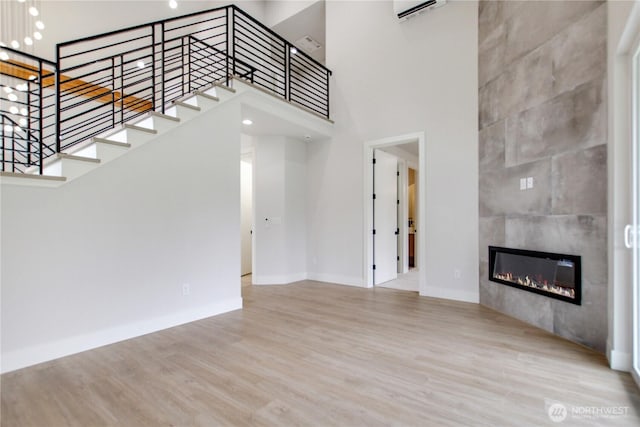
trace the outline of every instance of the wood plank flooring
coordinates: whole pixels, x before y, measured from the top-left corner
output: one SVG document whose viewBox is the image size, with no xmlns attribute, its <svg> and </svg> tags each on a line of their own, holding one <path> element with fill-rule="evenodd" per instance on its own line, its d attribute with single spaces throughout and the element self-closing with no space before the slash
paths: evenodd
<svg viewBox="0 0 640 427">
<path fill-rule="evenodd" d="M 640 394 L 630 375 L 609 370 L 604 356 L 481 306 L 420 297 L 416 293 L 386 289 L 362 289 L 308 281 L 286 286 L 243 286 L 245 309 L 2 375 L 1 426 L 280 426 L 297 425 L 320 426 L 449 426 L 640 425 Z M 571 413 L 563 423 L 554 424 L 547 415 L 548 406 L 559 401 L 569 410 L 587 407 L 625 407 L 626 416 L 580 418 Z"/>
</svg>

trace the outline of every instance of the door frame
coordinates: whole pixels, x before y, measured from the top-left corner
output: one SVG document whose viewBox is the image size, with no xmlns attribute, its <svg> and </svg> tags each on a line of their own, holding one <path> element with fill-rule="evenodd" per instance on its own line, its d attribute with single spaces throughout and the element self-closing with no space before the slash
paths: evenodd
<svg viewBox="0 0 640 427">
<path fill-rule="evenodd" d="M 609 284 L 608 301 L 609 322 L 606 355 L 612 369 L 631 372 L 636 381 L 640 386 L 640 379 L 632 369 L 634 340 L 633 333 L 633 294 L 631 285 L 633 278 L 633 252 L 625 247 L 625 225 L 633 222 L 633 179 L 632 152 L 633 146 L 632 133 L 632 80 L 631 65 L 637 42 L 640 37 L 640 3 L 635 2 L 627 12 L 620 10 L 621 5 L 609 4 L 608 11 L 614 24 L 609 31 L 610 40 L 608 62 L 608 115 L 608 191 L 609 195 L 608 218 L 608 233 L 610 237 L 608 244 L 608 280 Z M 621 26 L 615 22 L 623 17 L 620 12 L 627 16 Z"/>
<path fill-rule="evenodd" d="M 368 288 L 373 287 L 373 206 L 372 202 L 373 188 L 373 166 L 372 161 L 374 149 L 394 146 L 408 143 L 417 142 L 419 149 L 419 158 L 418 171 L 423 172 L 418 175 L 418 223 L 423 231 L 417 234 L 416 244 L 418 257 L 419 273 L 419 287 L 421 295 L 426 287 L 426 253 L 424 249 L 426 240 L 425 230 L 426 218 L 426 143 L 424 131 L 374 140 L 366 141 L 363 146 L 363 239 L 363 267 L 364 286 Z M 406 224 L 401 224 L 401 233 L 406 231 Z"/>
</svg>

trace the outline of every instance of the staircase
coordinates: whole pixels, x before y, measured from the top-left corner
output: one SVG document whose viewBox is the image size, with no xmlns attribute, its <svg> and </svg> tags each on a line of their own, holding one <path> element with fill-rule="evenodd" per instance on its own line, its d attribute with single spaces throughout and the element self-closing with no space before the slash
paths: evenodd
<svg viewBox="0 0 640 427">
<path fill-rule="evenodd" d="M 95 36 L 58 45 L 55 63 L 7 48 L 0 52 L 1 99 L 0 116 L 1 163 L 0 182 L 10 184 L 56 187 L 73 180 L 147 143 L 156 137 L 236 96 L 235 83 L 267 93 L 323 119 L 329 120 L 329 78 L 331 72 L 237 7 L 232 5 Z"/>
<path fill-rule="evenodd" d="M 56 187 L 76 179 L 102 165 L 114 160 L 130 151 L 150 142 L 159 136 L 232 98 L 236 94 L 236 90 L 221 84 L 212 84 L 210 87 L 196 91 L 192 94 L 172 103 L 165 113 L 150 111 L 132 121 L 75 146 L 65 152 L 57 153 L 45 160 L 42 174 L 34 167 L 27 169 L 24 173 L 2 172 L 0 176 L 3 183 L 34 186 Z"/>
</svg>

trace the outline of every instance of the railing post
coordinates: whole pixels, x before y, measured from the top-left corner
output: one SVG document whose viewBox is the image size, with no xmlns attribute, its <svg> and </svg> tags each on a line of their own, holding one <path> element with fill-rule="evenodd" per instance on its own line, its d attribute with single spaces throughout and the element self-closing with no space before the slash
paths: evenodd
<svg viewBox="0 0 640 427">
<path fill-rule="evenodd" d="M 152 74 L 152 110 L 155 111 L 156 109 L 156 84 L 155 80 L 156 74 L 156 67 L 155 48 L 156 50 L 155 41 L 155 25 L 151 25 L 151 36 L 152 40 L 151 47 L 151 56 L 152 68 L 151 66 Z M 164 109 L 162 112 L 164 113 Z"/>
<path fill-rule="evenodd" d="M 225 84 L 229 87 L 229 62 L 231 57 L 231 53 L 229 33 L 231 29 L 232 11 L 233 10 L 231 6 L 227 6 L 225 13 L 226 13 L 225 20 L 225 44 L 226 48 L 225 67 Z"/>
<path fill-rule="evenodd" d="M 235 33 L 235 10 L 233 5 L 227 7 L 226 12 L 227 15 L 226 20 L 226 56 L 225 83 L 228 87 L 230 85 L 230 81 L 233 75 L 235 75 L 235 46 L 236 42 Z"/>
<path fill-rule="evenodd" d="M 55 132 L 56 152 L 60 154 L 61 140 L 61 73 L 61 68 L 60 47 L 59 43 L 56 47 L 56 69 L 54 70 L 55 74 L 55 97 L 56 101 L 55 103 L 56 115 Z"/>
<path fill-rule="evenodd" d="M 166 53 L 165 48 L 165 24 L 163 21 L 161 24 L 161 84 L 161 111 L 164 115 L 165 111 L 165 57 Z"/>
<path fill-rule="evenodd" d="M 287 101 L 290 101 L 291 97 L 291 77 L 290 73 L 291 63 L 291 46 L 286 41 L 284 44 L 284 82 L 285 86 L 284 91 L 284 96 Z"/>
<path fill-rule="evenodd" d="M 27 163 L 28 167 L 31 166 L 32 160 L 32 155 L 31 150 L 32 152 L 31 142 L 33 138 L 33 135 L 31 127 L 30 112 L 30 108 L 32 100 L 31 99 L 31 82 L 27 82 L 27 100 L 26 102 L 28 110 L 27 119 L 27 127 L 26 131 L 27 139 L 26 150 L 27 148 Z M 39 62 L 39 69 L 42 70 L 42 64 L 43 63 Z M 40 132 L 40 138 L 42 136 Z"/>
<path fill-rule="evenodd" d="M 330 117 L 330 78 L 331 74 L 328 69 L 327 71 L 326 69 L 326 74 L 327 78 L 326 82 L 326 118 L 329 119 Z"/>
<path fill-rule="evenodd" d="M 43 74 L 42 70 L 43 66 L 42 61 L 39 61 L 39 68 L 38 70 L 39 74 L 38 78 L 39 94 L 39 113 L 38 144 L 38 152 L 39 174 L 42 175 L 43 173 L 43 162 L 44 164 L 43 149 L 44 140 L 43 131 L 43 119 L 44 115 L 43 106 L 43 97 L 44 93 L 43 82 Z M 28 114 L 30 117 L 30 103 L 28 103 Z M 59 147 L 60 143 L 58 138 L 58 145 L 57 150 L 60 151 Z M 29 145 L 30 147 L 30 141 L 27 141 Z M 30 122 L 29 125 L 30 128 Z"/>
<path fill-rule="evenodd" d="M 125 98 L 124 87 L 124 57 L 121 53 L 121 55 L 119 55 L 120 61 L 120 117 L 120 123 L 123 124 L 124 122 L 124 114 L 125 106 L 124 102 Z"/>
<path fill-rule="evenodd" d="M 111 119 L 112 127 L 115 127 L 116 121 L 116 110 L 115 87 L 115 59 L 113 56 L 111 59 L 111 93 L 112 117 Z"/>
</svg>

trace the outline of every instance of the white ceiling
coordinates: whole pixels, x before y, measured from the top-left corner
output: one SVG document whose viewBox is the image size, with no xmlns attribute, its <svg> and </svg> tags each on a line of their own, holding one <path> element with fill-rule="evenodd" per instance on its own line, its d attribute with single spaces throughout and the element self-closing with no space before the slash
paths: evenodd
<svg viewBox="0 0 640 427">
<path fill-rule="evenodd" d="M 251 125 L 243 125 L 242 133 L 252 136 L 284 136 L 303 141 L 313 142 L 327 139 L 327 136 L 321 134 L 316 131 L 284 119 L 277 115 L 271 114 L 263 110 L 247 105 L 242 105 L 242 119 L 249 119 L 254 123 Z"/>
</svg>

